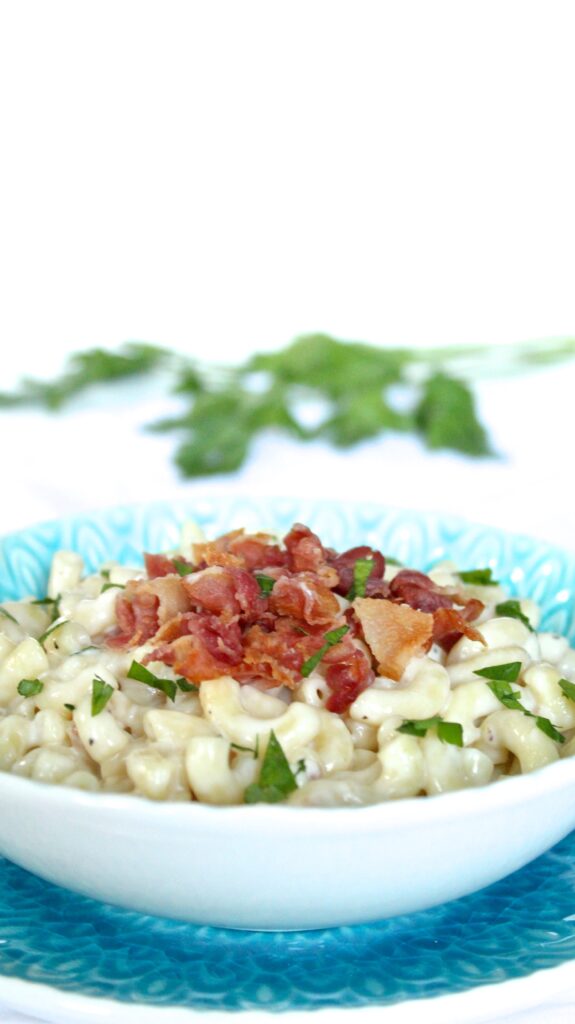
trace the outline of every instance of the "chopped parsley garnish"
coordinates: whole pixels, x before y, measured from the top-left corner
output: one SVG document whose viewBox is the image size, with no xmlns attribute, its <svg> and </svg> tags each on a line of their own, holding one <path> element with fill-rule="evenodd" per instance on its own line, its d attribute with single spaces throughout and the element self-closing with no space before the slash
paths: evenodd
<svg viewBox="0 0 575 1024">
<path fill-rule="evenodd" d="M 200 689 L 199 685 L 192 683 L 188 682 L 185 678 L 176 678 L 176 684 L 182 692 L 194 692 L 198 693 Z"/>
<path fill-rule="evenodd" d="M 241 752 L 248 752 L 252 754 L 255 760 L 259 755 L 259 734 L 256 738 L 255 748 L 243 746 L 239 744 L 233 743 L 230 744 L 231 748 Z"/>
<path fill-rule="evenodd" d="M 1 605 L 0 607 L 0 614 L 4 616 L 8 619 L 14 623 L 18 625 L 18 623 L 15 617 L 3 607 Z"/>
<path fill-rule="evenodd" d="M 335 646 L 349 630 L 349 626 L 345 625 L 326 633 L 324 637 L 324 644 L 317 652 L 304 662 L 301 671 L 302 676 L 308 677 L 331 647 Z"/>
<path fill-rule="evenodd" d="M 359 558 L 354 562 L 353 577 L 353 583 L 347 595 L 347 600 L 352 601 L 357 597 L 365 597 L 366 585 L 373 568 L 373 558 Z"/>
<path fill-rule="evenodd" d="M 192 565 L 183 560 L 177 559 L 173 559 L 173 563 L 176 570 L 181 577 L 191 574 L 195 572 L 195 566 Z"/>
<path fill-rule="evenodd" d="M 474 670 L 474 674 L 493 681 L 512 682 L 516 682 L 521 671 L 522 662 L 516 660 L 515 662 L 505 663 L 499 665 L 489 666 L 483 669 Z"/>
<path fill-rule="evenodd" d="M 497 680 L 491 679 L 487 684 L 499 701 L 508 709 L 520 711 L 526 716 L 534 719 L 537 727 L 557 743 L 565 743 L 565 738 L 556 728 L 548 718 L 536 715 L 529 711 L 519 700 L 520 692 L 512 690 L 510 682 L 501 679 Z"/>
<path fill-rule="evenodd" d="M 110 569 L 100 569 L 100 574 L 105 580 L 109 580 L 110 578 Z"/>
<path fill-rule="evenodd" d="M 75 705 L 74 705 L 70 703 L 64 703 L 64 705 L 63 706 L 68 710 L 72 712 L 75 710 Z"/>
<path fill-rule="evenodd" d="M 495 608 L 496 613 L 501 616 L 515 618 L 522 622 L 532 633 L 534 631 L 528 618 L 521 610 L 520 602 L 515 599 L 509 599 L 507 601 L 497 604 Z"/>
<path fill-rule="evenodd" d="M 385 558 L 386 565 L 399 567 L 401 568 L 403 567 L 403 563 L 394 557 L 386 555 Z"/>
<path fill-rule="evenodd" d="M 125 585 L 111 582 L 107 582 L 102 586 L 101 593 L 103 593 L 113 588 L 125 589 Z"/>
<path fill-rule="evenodd" d="M 19 694 L 25 697 L 33 696 L 41 692 L 44 684 L 37 679 L 24 679 L 19 682 L 17 689 Z"/>
<path fill-rule="evenodd" d="M 491 585 L 493 586 L 498 585 L 498 581 L 492 578 L 492 568 L 479 569 L 460 571 L 458 574 L 463 583 L 474 585 L 487 586 Z"/>
<path fill-rule="evenodd" d="M 527 711 L 518 699 L 520 695 L 519 691 L 513 691 L 510 684 L 504 681 L 488 680 L 487 684 L 496 697 L 506 708 L 513 710 Z"/>
<path fill-rule="evenodd" d="M 435 729 L 438 737 L 442 741 L 459 747 L 463 747 L 463 735 L 462 726 L 458 723 L 445 721 L 439 716 L 434 716 L 427 719 L 406 721 L 398 730 L 398 732 L 419 737 L 425 736 L 429 729 Z"/>
<path fill-rule="evenodd" d="M 283 750 L 275 734 L 272 729 L 260 773 L 259 781 L 248 786 L 245 791 L 244 798 L 246 803 L 268 802 L 272 803 L 281 801 L 297 788 L 296 780 Z"/>
<path fill-rule="evenodd" d="M 268 576 L 264 574 L 257 574 L 255 577 L 258 583 L 260 589 L 260 593 L 264 596 L 268 596 L 272 591 L 276 581 L 273 577 Z"/>
<path fill-rule="evenodd" d="M 60 616 L 60 605 L 61 595 L 59 594 L 56 598 L 46 597 L 40 599 L 36 599 L 31 602 L 33 605 L 44 606 L 52 605 L 51 618 L 51 623 L 55 622 Z"/>
<path fill-rule="evenodd" d="M 533 716 L 535 719 L 537 727 L 543 732 L 556 742 L 561 743 L 565 743 L 565 738 L 547 718 L 540 716 Z"/>
<path fill-rule="evenodd" d="M 39 644 L 43 645 L 48 638 L 57 630 L 62 626 L 67 624 L 68 620 L 63 620 L 52 623 L 50 626 L 38 639 Z"/>
<path fill-rule="evenodd" d="M 183 689 L 189 686 L 194 686 L 183 679 L 177 681 L 159 677 L 154 674 L 143 665 L 136 661 L 133 661 L 127 674 L 128 678 L 136 680 L 161 691 L 174 702 L 178 686 Z M 181 686 L 182 682 L 185 686 Z"/>
<path fill-rule="evenodd" d="M 571 700 L 575 702 L 575 684 L 563 678 L 558 681 L 558 684 L 566 697 Z"/>
<path fill-rule="evenodd" d="M 110 699 L 114 691 L 113 687 L 98 676 L 95 676 L 92 685 L 91 715 L 96 716 L 102 711 Z"/>
</svg>

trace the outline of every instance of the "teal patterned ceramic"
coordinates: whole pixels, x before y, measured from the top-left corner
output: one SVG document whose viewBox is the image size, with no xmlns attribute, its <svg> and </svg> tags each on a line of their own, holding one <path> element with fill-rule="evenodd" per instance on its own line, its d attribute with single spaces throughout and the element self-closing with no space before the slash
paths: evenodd
<svg viewBox="0 0 575 1024">
<path fill-rule="evenodd" d="M 311 1010 L 326 1007 L 368 1007 L 451 993 L 527 975 L 565 963 L 575 956 L 575 833 L 522 870 L 480 892 L 433 909 L 373 924 L 311 932 L 270 933 L 229 931 L 139 915 L 82 897 L 48 883 L 0 859 L 0 971 L 7 977 L 50 985 L 73 994 L 165 1007 L 188 1007 L 200 1010 Z M 334 546 L 344 548 L 362 541 L 381 546 L 385 552 L 421 569 L 448 555 L 464 568 L 490 564 L 498 577 L 543 604 L 545 627 L 574 636 L 575 558 L 550 545 L 445 517 L 362 506 L 233 498 L 227 502 L 206 500 L 180 505 L 115 510 L 44 525 L 5 538 L 0 547 L 0 599 L 43 593 L 50 556 L 61 546 L 82 551 L 90 568 L 111 556 L 130 563 L 138 560 L 142 549 L 157 550 L 176 544 L 180 523 L 190 515 L 212 535 L 236 525 L 287 528 L 295 518 L 307 522 Z M 350 860 L 348 885 L 361 875 L 362 865 Z"/>
</svg>

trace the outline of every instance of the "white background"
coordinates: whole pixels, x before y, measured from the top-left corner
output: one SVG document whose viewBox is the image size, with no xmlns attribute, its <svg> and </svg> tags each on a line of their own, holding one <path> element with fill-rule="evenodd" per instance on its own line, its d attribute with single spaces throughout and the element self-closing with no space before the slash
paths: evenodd
<svg viewBox="0 0 575 1024">
<path fill-rule="evenodd" d="M 136 339 L 174 346 L 195 356 L 229 361 L 316 329 L 384 345 L 503 343 L 575 335 L 574 5 L 556 0 L 478 2 L 334 0 L 237 1 L 5 0 L 0 5 L 0 335 L 3 389 L 25 373 L 57 373 L 67 352 Z M 2 489 L 0 528 L 7 529 L 82 508 L 209 489 L 367 497 L 402 505 L 441 508 L 574 545 L 571 514 L 574 365 L 524 378 L 479 384 L 480 407 L 502 459 L 478 462 L 446 454 L 430 454 L 408 437 L 372 442 L 344 456 L 320 444 L 306 448 L 274 437 L 262 440 L 238 477 L 184 485 L 170 465 L 171 438 L 143 437 L 139 427 L 171 407 L 148 387 L 80 401 L 61 419 L 26 413 L 0 414 Z M 548 1007 L 529 1021 L 563 1019 Z"/>
</svg>

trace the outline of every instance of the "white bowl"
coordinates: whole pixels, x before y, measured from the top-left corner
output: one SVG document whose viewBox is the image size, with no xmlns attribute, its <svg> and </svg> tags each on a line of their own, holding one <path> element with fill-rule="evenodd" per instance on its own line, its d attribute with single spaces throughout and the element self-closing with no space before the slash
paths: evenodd
<svg viewBox="0 0 575 1024">
<path fill-rule="evenodd" d="M 358 923 L 427 908 L 475 891 L 515 871 L 559 841 L 575 827 L 575 757 L 551 765 L 529 775 L 513 777 L 478 789 L 357 808 L 314 808 L 263 804 L 237 807 L 215 807 L 194 803 L 157 804 L 129 795 L 89 793 L 0 774 L 0 854 L 49 881 L 90 896 L 134 910 L 207 924 L 244 929 L 303 929 Z M 191 514 L 213 534 L 240 523 L 285 526 L 300 517 L 338 547 L 352 546 L 364 538 L 420 568 L 450 553 L 464 567 L 490 563 L 502 578 L 525 571 L 520 590 L 543 603 L 549 628 L 571 631 L 575 559 L 545 544 L 447 518 L 363 506 L 244 501 L 223 509 L 221 501 L 101 513 L 14 534 L 0 545 L 0 576 L 4 598 L 42 589 L 51 554 L 59 547 L 76 547 L 92 566 L 110 556 L 129 561 L 143 546 L 157 550 L 174 543 L 180 521 Z"/>
<path fill-rule="evenodd" d="M 92 897 L 138 911 L 201 923 L 244 929 L 304 929 L 358 923 L 430 907 L 475 891 L 518 869 L 562 839 L 575 825 L 575 759 L 559 762 L 538 771 L 472 791 L 460 791 L 426 799 L 412 799 L 360 808 L 314 808 L 262 805 L 221 808 L 197 804 L 157 804 L 128 795 L 88 793 L 41 783 L 0 774 L 0 851 L 5 856 L 43 878 Z"/>
</svg>

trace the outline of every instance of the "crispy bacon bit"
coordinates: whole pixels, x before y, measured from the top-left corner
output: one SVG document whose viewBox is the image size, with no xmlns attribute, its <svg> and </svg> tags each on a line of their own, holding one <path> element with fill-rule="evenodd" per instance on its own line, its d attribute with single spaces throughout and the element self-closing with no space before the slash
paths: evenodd
<svg viewBox="0 0 575 1024">
<path fill-rule="evenodd" d="M 367 546 L 358 546 L 330 559 L 330 564 L 337 570 L 339 581 L 335 589 L 337 593 L 345 597 L 349 592 L 353 584 L 355 563 L 360 559 L 373 559 L 373 567 L 366 583 L 366 596 L 376 596 L 372 591 L 373 587 L 381 588 L 385 569 L 385 559 L 381 553 Z M 386 593 L 389 585 L 384 584 Z M 377 596 L 387 596 L 382 594 Z"/>
<path fill-rule="evenodd" d="M 439 608 L 449 608 L 453 606 L 453 595 L 448 594 L 444 589 L 438 586 L 425 574 L 414 570 L 404 569 L 398 572 L 390 583 L 389 591 L 392 599 L 408 605 L 412 608 L 423 612 L 432 613 Z"/>
<path fill-rule="evenodd" d="M 175 565 L 173 560 L 163 554 L 155 554 L 145 553 L 144 558 L 145 566 L 148 579 L 153 579 L 166 576 L 177 572 Z"/>
<path fill-rule="evenodd" d="M 325 652 L 320 665 L 331 691 L 326 707 L 341 715 L 374 678 L 373 661 L 384 675 L 399 681 L 410 658 L 427 653 L 433 639 L 448 651 L 461 635 L 483 641 L 481 633 L 470 624 L 484 608 L 478 599 L 466 600 L 454 590 L 438 586 L 423 573 L 408 569 L 399 571 L 391 582 L 384 581 L 385 561 L 382 553 L 363 544 L 339 553 L 324 546 L 318 536 L 303 524 L 295 524 L 286 536 L 283 549 L 267 534 L 234 530 L 213 541 L 194 545 L 195 566 L 187 562 L 191 571 L 180 576 L 176 561 L 163 554 L 145 554 L 148 580 L 131 580 L 116 601 L 117 629 L 106 638 L 111 647 L 125 647 L 151 642 L 153 650 L 143 661 L 160 660 L 194 683 L 231 671 L 240 682 L 255 682 L 268 687 L 283 685 L 293 689 L 301 684 L 303 664 L 325 646 L 325 635 L 345 622 L 350 628 L 342 640 Z M 363 595 L 342 612 L 338 595 L 347 597 L 353 585 L 356 560 L 369 559 L 373 562 Z M 258 584 L 258 571 L 276 582 L 263 588 Z"/>
<path fill-rule="evenodd" d="M 262 569 L 273 566 L 282 566 L 286 564 L 287 558 L 287 553 L 282 551 L 279 546 L 273 543 L 273 538 L 264 533 L 247 534 L 242 530 L 235 530 L 224 535 L 212 542 L 203 543 L 194 545 L 194 557 L 197 563 L 203 565 L 242 568 L 252 571 L 256 569 Z"/>
<path fill-rule="evenodd" d="M 244 656 L 243 665 L 237 678 L 247 681 L 255 678 L 269 687 L 284 685 L 294 690 L 301 682 L 301 670 L 303 663 L 323 646 L 323 634 L 304 634 L 299 626 L 290 619 L 278 619 L 274 630 L 269 632 L 256 625 L 249 629 L 244 638 Z"/>
<path fill-rule="evenodd" d="M 244 534 L 232 540 L 229 546 L 229 551 L 242 559 L 244 567 L 249 571 L 259 570 L 286 565 L 287 561 L 287 553 L 280 548 L 277 544 L 273 543 L 273 538 L 263 532 L 256 534 Z"/>
<path fill-rule="evenodd" d="M 317 579 L 312 573 L 303 572 L 294 577 L 281 576 L 274 585 L 270 598 L 270 609 L 280 616 L 286 616 L 301 620 L 311 625 L 327 624 L 337 617 L 340 610 L 338 601 L 334 594 Z"/>
<path fill-rule="evenodd" d="M 345 713 L 360 693 L 374 681 L 374 674 L 368 657 L 364 651 L 352 643 L 348 634 L 341 643 L 336 645 L 324 655 L 323 662 L 326 667 L 326 680 L 332 692 L 326 703 L 327 710 L 340 714 Z"/>
<path fill-rule="evenodd" d="M 154 637 L 159 627 L 179 613 L 189 609 L 189 601 L 181 578 L 169 575 L 151 580 L 130 581 L 116 600 L 116 613 L 119 631 L 107 637 L 109 645 L 114 647 L 139 645 Z"/>
<path fill-rule="evenodd" d="M 239 665 L 243 656 L 241 632 L 238 623 L 225 624 L 216 616 L 194 613 L 188 613 L 178 617 L 178 628 L 180 635 L 175 639 L 163 642 L 143 660 L 145 664 L 151 661 L 160 661 L 173 667 L 176 674 L 181 675 L 193 682 L 200 682 L 204 679 L 213 678 L 228 672 L 231 666 Z M 171 636 L 168 626 L 173 629 L 172 624 L 166 624 L 164 636 Z"/>
<path fill-rule="evenodd" d="M 185 577 L 183 583 L 192 604 L 197 606 L 210 613 L 222 616 L 225 621 L 240 617 L 247 621 L 254 621 L 264 614 L 267 608 L 266 600 L 262 596 L 256 578 L 242 569 L 213 566 L 209 568 Z"/>
<path fill-rule="evenodd" d="M 296 522 L 284 540 L 288 555 L 288 566 L 291 571 L 296 572 L 308 571 L 315 572 L 327 561 L 326 552 L 318 536 L 307 527 Z"/>
<path fill-rule="evenodd" d="M 470 610 L 473 614 L 469 614 L 468 610 L 471 600 L 464 609 L 460 610 L 441 608 L 434 612 L 433 619 L 433 641 L 441 646 L 447 653 L 464 634 L 469 639 L 486 644 L 483 636 L 479 630 L 469 624 L 468 619 L 477 617 L 483 607 L 482 602 L 476 601 L 481 607 L 478 612 L 475 608 Z"/>
<path fill-rule="evenodd" d="M 394 604 L 393 602 L 376 598 L 357 598 L 353 605 L 361 624 L 366 641 L 378 664 L 380 673 L 394 680 L 400 679 L 411 657 L 424 655 L 431 647 L 433 630 L 433 616 L 429 614 L 413 609 L 406 604 Z"/>
</svg>

